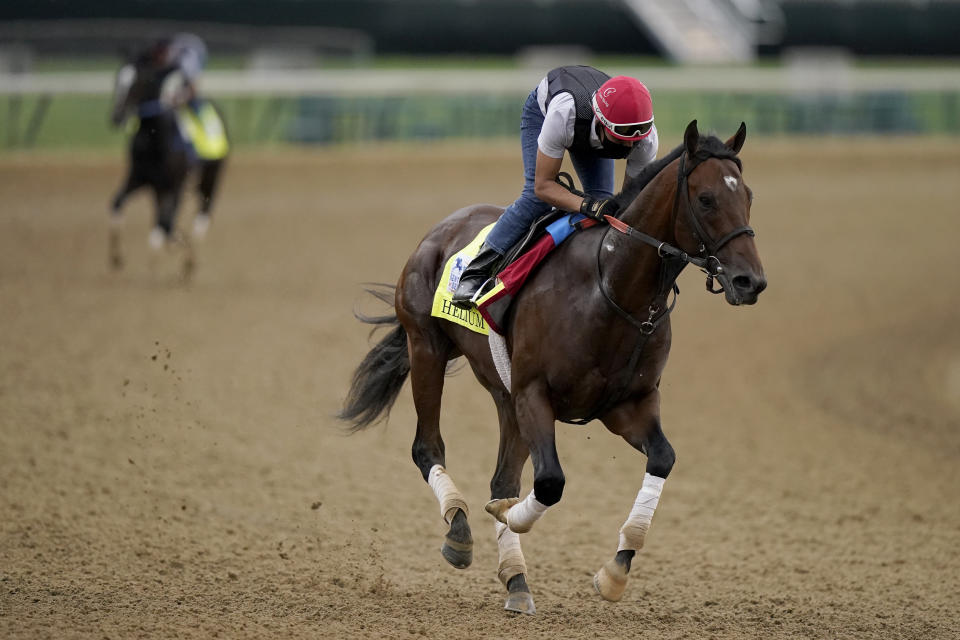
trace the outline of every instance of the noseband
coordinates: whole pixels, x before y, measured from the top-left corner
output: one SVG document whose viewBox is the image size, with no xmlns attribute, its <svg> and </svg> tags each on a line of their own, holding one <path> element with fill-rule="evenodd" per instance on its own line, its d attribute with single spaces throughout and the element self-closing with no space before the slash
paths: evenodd
<svg viewBox="0 0 960 640">
<path fill-rule="evenodd" d="M 712 293 L 717 294 L 724 292 L 727 281 L 722 264 L 717 257 L 719 250 L 735 238 L 741 235 L 755 236 L 755 231 L 748 225 L 737 227 L 717 240 L 712 238 L 695 212 L 690 200 L 688 178 L 696 168 L 706 160 L 713 157 L 732 159 L 742 170 L 742 166 L 735 154 L 725 155 L 712 154 L 695 157 L 688 167 L 686 161 L 688 155 L 685 150 L 679 160 L 677 189 L 675 195 L 673 209 L 673 217 L 676 221 L 680 207 L 682 194 L 689 222 L 699 243 L 699 256 L 693 256 L 676 247 L 633 228 L 617 218 L 606 216 L 607 222 L 615 229 L 656 248 L 660 257 L 670 256 L 695 265 L 707 275 L 706 289 Z M 714 278 L 720 282 L 720 288 L 714 288 Z"/>
</svg>

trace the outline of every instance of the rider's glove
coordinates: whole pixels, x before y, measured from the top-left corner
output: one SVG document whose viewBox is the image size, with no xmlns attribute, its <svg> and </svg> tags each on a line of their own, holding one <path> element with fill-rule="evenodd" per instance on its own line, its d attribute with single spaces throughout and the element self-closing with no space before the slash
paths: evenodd
<svg viewBox="0 0 960 640">
<path fill-rule="evenodd" d="M 600 221 L 604 221 L 604 216 L 608 215 L 615 217 L 619 211 L 620 207 L 616 200 L 609 198 L 595 199 L 589 196 L 584 196 L 580 209 L 580 213 Z"/>
</svg>

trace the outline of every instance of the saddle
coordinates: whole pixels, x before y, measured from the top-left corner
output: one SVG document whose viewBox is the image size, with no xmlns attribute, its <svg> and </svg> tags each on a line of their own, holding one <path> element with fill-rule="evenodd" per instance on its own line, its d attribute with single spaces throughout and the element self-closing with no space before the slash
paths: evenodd
<svg viewBox="0 0 960 640">
<path fill-rule="evenodd" d="M 533 246 L 535 242 L 546 234 L 548 226 L 562 217 L 568 214 L 557 209 L 553 208 L 534 222 L 524 236 L 510 248 L 498 264 L 494 268 L 492 275 L 497 275 Z"/>
<path fill-rule="evenodd" d="M 477 310 L 491 329 L 498 334 L 504 334 L 506 329 L 504 320 L 514 297 L 519 291 L 528 277 L 550 252 L 576 231 L 596 225 L 597 221 L 578 213 L 574 214 L 558 211 L 551 211 L 536 221 L 527 235 L 510 250 L 504 259 L 505 267 L 496 271 L 496 277 L 490 279 L 484 286 L 477 300 Z"/>
<path fill-rule="evenodd" d="M 534 221 L 527 233 L 506 252 L 501 260 L 495 265 L 491 275 L 495 276 L 512 264 L 515 260 L 533 246 L 537 240 L 544 236 L 549 225 L 569 214 L 554 207 L 545 214 Z M 575 188 L 572 177 L 568 172 L 560 172 L 555 181 L 572 193 L 583 197 L 585 194 Z"/>
<path fill-rule="evenodd" d="M 505 332 L 504 319 L 514 297 L 533 270 L 552 250 L 576 231 L 593 226 L 598 222 L 581 214 L 565 212 L 554 208 L 536 220 L 523 238 L 512 247 L 492 272 L 493 277 L 485 283 L 477 300 L 477 310 L 492 330 L 501 335 Z M 585 195 L 574 188 L 572 177 L 563 171 L 557 178 L 557 182 L 576 195 Z"/>
<path fill-rule="evenodd" d="M 535 221 L 525 235 L 509 249 L 499 263 L 494 265 L 492 276 L 483 286 L 475 308 L 464 309 L 452 304 L 451 297 L 458 285 L 460 276 L 472 257 L 476 255 L 483 240 L 493 227 L 493 223 L 484 228 L 471 243 L 448 259 L 441 274 L 434 297 L 431 315 L 461 325 L 481 334 L 505 334 L 504 319 L 513 299 L 527 278 L 549 253 L 577 230 L 593 226 L 598 222 L 581 214 L 552 209 Z"/>
</svg>

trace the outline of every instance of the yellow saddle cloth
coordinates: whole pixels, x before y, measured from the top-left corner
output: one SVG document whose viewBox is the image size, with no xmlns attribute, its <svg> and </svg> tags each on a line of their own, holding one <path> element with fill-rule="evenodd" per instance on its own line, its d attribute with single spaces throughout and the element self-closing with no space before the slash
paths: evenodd
<svg viewBox="0 0 960 640">
<path fill-rule="evenodd" d="M 187 104 L 177 110 L 177 118 L 182 130 L 193 145 L 198 156 L 205 160 L 218 160 L 224 158 L 229 150 L 229 144 L 223 123 L 218 113 L 210 102 L 204 101 L 196 111 Z"/>
<path fill-rule="evenodd" d="M 461 274 L 478 252 L 486 236 L 496 223 L 492 223 L 480 231 L 475 239 L 461 250 L 450 257 L 445 266 L 434 295 L 431 315 L 466 327 L 480 334 L 489 335 L 489 329 L 483 317 L 475 308 L 465 309 L 455 306 L 452 302 L 452 296 L 459 284 Z"/>
</svg>

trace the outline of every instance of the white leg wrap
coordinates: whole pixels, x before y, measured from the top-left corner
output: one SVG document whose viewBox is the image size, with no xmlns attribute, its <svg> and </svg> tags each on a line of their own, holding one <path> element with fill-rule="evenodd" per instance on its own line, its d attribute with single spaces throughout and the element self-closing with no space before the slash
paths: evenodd
<svg viewBox="0 0 960 640">
<path fill-rule="evenodd" d="M 509 530 L 507 525 L 497 521 L 495 527 L 499 552 L 499 559 L 498 576 L 505 587 L 509 580 L 518 574 L 526 574 L 527 570 L 521 548 L 519 534 Z"/>
<path fill-rule="evenodd" d="M 644 481 L 628 518 L 620 530 L 620 534 L 618 551 L 629 550 L 638 550 L 643 547 L 645 536 L 651 523 L 654 512 L 657 506 L 665 479 L 648 474 L 644 476 Z"/>
<path fill-rule="evenodd" d="M 469 513 L 466 501 L 457 489 L 444 467 L 438 464 L 433 466 L 428 475 L 428 484 L 434 492 L 440 504 L 441 515 L 445 522 L 450 524 L 458 508 L 463 510 L 465 514 Z"/>
<path fill-rule="evenodd" d="M 506 516 L 507 523 L 511 531 L 518 533 L 524 533 L 529 531 L 533 525 L 543 514 L 549 507 L 541 503 L 537 500 L 533 491 L 531 491 L 526 498 L 513 506 L 507 511 Z"/>
</svg>

